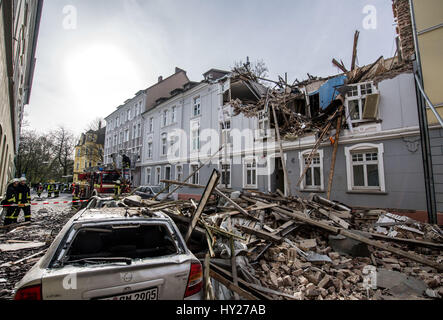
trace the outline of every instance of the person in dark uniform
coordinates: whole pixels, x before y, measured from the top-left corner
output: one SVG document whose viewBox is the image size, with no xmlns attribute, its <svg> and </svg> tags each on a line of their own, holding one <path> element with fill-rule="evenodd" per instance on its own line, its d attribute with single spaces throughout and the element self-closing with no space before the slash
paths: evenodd
<svg viewBox="0 0 443 320">
<path fill-rule="evenodd" d="M 114 194 L 116 199 L 118 199 L 121 194 L 121 184 L 120 180 L 117 180 L 115 183 L 114 190 Z"/>
<path fill-rule="evenodd" d="M 73 199 L 72 207 L 77 208 L 80 206 L 80 201 L 79 203 L 80 197 L 80 190 L 79 185 L 73 184 L 72 201 Z"/>
<path fill-rule="evenodd" d="M 17 223 L 17 220 L 21 211 L 22 208 L 24 213 L 25 218 L 25 222 L 30 222 L 31 220 L 31 202 L 30 189 L 26 183 L 27 182 L 26 178 L 20 178 L 20 183 L 17 188 L 18 192 L 18 199 L 17 204 L 19 205 L 14 216 L 14 219 L 13 223 Z"/>
<path fill-rule="evenodd" d="M 53 189 L 52 184 L 49 183 L 47 187 L 48 197 L 49 198 L 53 197 L 52 196 Z"/>
<path fill-rule="evenodd" d="M 12 224 L 15 216 L 15 212 L 17 211 L 17 207 L 15 206 L 17 202 L 18 191 L 19 179 L 13 179 L 11 184 L 7 187 L 6 197 L 4 201 L 4 205 L 8 205 L 11 207 L 6 207 L 7 212 L 4 221 L 4 225 L 6 226 Z"/>
<path fill-rule="evenodd" d="M 37 187 L 37 194 L 40 199 L 41 197 L 42 192 L 43 194 L 43 187 L 41 183 L 39 183 L 39 185 Z"/>
<path fill-rule="evenodd" d="M 60 184 L 55 184 L 54 187 L 54 197 L 57 198 L 58 198 L 60 194 L 60 190 L 61 186 Z"/>
</svg>

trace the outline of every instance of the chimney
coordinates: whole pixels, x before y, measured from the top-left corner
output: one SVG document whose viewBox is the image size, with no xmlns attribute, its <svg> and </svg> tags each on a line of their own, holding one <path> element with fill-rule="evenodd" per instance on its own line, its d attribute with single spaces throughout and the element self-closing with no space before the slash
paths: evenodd
<svg viewBox="0 0 443 320">
<path fill-rule="evenodd" d="M 159 76 L 158 80 L 158 84 L 159 83 L 163 81 L 163 77 L 161 76 Z"/>
<path fill-rule="evenodd" d="M 398 36 L 399 49 L 402 59 L 406 60 L 410 60 L 413 55 L 415 54 L 415 50 L 413 38 L 412 23 L 411 19 L 409 1 L 405 0 L 393 0 L 393 4 L 394 18 L 397 23 L 396 31 Z"/>
</svg>

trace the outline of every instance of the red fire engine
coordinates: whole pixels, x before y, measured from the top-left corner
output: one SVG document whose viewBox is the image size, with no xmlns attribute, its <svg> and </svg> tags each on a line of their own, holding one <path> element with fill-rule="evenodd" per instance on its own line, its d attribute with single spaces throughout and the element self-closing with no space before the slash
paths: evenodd
<svg viewBox="0 0 443 320">
<path fill-rule="evenodd" d="M 75 186 L 78 187 L 78 197 L 82 200 L 89 199 L 94 196 L 109 196 L 114 195 L 114 190 L 116 181 L 120 181 L 121 185 L 121 193 L 130 193 L 130 184 L 125 182 L 118 170 L 109 170 L 105 171 L 95 170 L 93 171 L 84 173 L 79 175 L 79 183 Z"/>
</svg>

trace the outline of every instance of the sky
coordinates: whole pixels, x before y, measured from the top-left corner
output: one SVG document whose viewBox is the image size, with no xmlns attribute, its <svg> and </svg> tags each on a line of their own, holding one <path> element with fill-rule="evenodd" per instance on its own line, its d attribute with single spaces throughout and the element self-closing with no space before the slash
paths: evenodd
<svg viewBox="0 0 443 320">
<path fill-rule="evenodd" d="M 98 117 L 104 118 L 137 92 L 156 83 L 159 76 L 167 77 L 173 73 L 176 67 L 186 70 L 191 81 L 203 81 L 202 74 L 212 68 L 230 70 L 235 61 L 245 60 L 248 55 L 251 61 L 264 60 L 269 70 L 269 79 L 275 79 L 287 73 L 289 82 L 307 79 L 307 73 L 316 76 L 328 76 L 341 72 L 331 62 L 332 58 L 343 61 L 346 67 L 350 67 L 355 29 L 360 31 L 357 65 L 371 64 L 380 56 L 390 57 L 395 54 L 394 40 L 395 34 L 391 0 L 147 0 L 45 0 L 43 10 L 36 56 L 37 60 L 30 103 L 25 109 L 25 118 L 29 124 L 28 129 L 47 132 L 59 126 L 64 126 L 78 135 L 84 131 L 89 123 Z"/>
</svg>

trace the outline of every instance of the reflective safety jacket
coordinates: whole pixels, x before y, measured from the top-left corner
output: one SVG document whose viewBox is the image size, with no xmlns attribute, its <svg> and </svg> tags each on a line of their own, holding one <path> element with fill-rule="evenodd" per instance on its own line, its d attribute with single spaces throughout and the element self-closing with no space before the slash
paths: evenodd
<svg viewBox="0 0 443 320">
<path fill-rule="evenodd" d="M 17 203 L 17 188 L 14 187 L 13 184 L 10 184 L 7 189 L 6 196 L 6 203 L 7 205 L 11 205 L 15 203 Z"/>
<path fill-rule="evenodd" d="M 30 189 L 27 185 L 19 185 L 17 189 L 18 189 L 18 204 L 27 204 L 31 202 Z"/>
<path fill-rule="evenodd" d="M 116 183 L 114 187 L 114 193 L 116 196 L 121 195 L 121 184 Z"/>
</svg>

